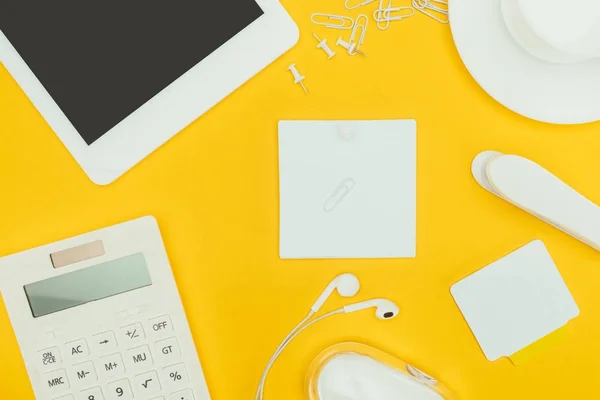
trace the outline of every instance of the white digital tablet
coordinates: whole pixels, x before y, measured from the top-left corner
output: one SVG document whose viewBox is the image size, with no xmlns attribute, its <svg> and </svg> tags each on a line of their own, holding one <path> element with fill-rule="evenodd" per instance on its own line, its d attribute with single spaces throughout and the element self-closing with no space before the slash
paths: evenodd
<svg viewBox="0 0 600 400">
<path fill-rule="evenodd" d="M 109 184 L 256 74 L 295 44 L 299 35 L 298 28 L 277 0 L 175 0 L 154 2 L 141 0 L 108 0 L 103 2 L 15 0 L 0 0 L 0 59 L 86 173 L 96 184 Z"/>
</svg>

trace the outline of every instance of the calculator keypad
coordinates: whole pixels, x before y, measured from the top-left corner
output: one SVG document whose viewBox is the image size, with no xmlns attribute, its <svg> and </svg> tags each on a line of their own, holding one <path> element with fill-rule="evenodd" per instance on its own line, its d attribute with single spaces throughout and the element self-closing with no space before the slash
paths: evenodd
<svg viewBox="0 0 600 400">
<path fill-rule="evenodd" d="M 170 338 L 168 339 L 162 340 L 156 343 L 156 352 L 158 359 L 164 363 L 172 363 L 179 359 L 181 352 L 178 345 L 176 338 Z"/>
<path fill-rule="evenodd" d="M 127 351 L 127 355 L 128 365 L 132 368 L 138 370 L 147 368 L 153 365 L 153 361 L 152 356 L 148 346 L 139 346 L 141 347 L 134 348 Z"/>
<path fill-rule="evenodd" d="M 121 328 L 121 342 L 127 345 L 129 345 L 141 342 L 146 338 L 145 333 L 143 327 L 141 323 L 137 323 L 135 324 L 129 325 Z"/>
<path fill-rule="evenodd" d="M 133 399 L 133 393 L 128 379 L 124 379 L 114 382 L 108 384 L 107 388 L 108 394 L 108 400 L 129 400 Z"/>
<path fill-rule="evenodd" d="M 194 396 L 192 391 L 189 389 L 188 389 L 175 393 L 171 395 L 169 400 L 194 400 Z"/>
<path fill-rule="evenodd" d="M 66 355 L 67 359 L 71 360 L 71 361 L 80 359 L 89 355 L 90 353 L 87 343 L 85 339 L 80 339 L 66 344 L 66 349 L 67 353 Z"/>
<path fill-rule="evenodd" d="M 63 368 L 59 370 L 56 370 L 45 374 L 43 380 L 44 378 L 45 385 L 49 390 L 52 393 L 60 392 L 66 389 L 70 388 L 69 381 L 67 377 L 66 372 Z"/>
<path fill-rule="evenodd" d="M 37 353 L 40 366 L 45 367 L 51 367 L 60 364 L 62 361 L 58 347 L 53 347 L 40 351 Z"/>
<path fill-rule="evenodd" d="M 99 364 L 99 368 L 101 373 L 104 377 L 113 377 L 123 375 L 126 371 L 121 355 L 117 353 L 118 354 L 114 354 L 100 358 Z"/>
<path fill-rule="evenodd" d="M 189 377 L 185 363 L 181 362 L 182 353 L 169 316 L 164 315 L 124 326 L 114 330 L 101 331 L 89 337 L 80 338 L 64 343 L 64 347 L 57 345 L 40 350 L 36 354 L 44 385 L 53 400 L 130 400 L 134 399 L 169 400 L 195 400 L 193 392 L 189 387 Z"/>
<path fill-rule="evenodd" d="M 113 331 L 109 331 L 94 335 L 92 339 L 92 348 L 94 352 L 99 353 L 107 353 L 112 351 L 117 348 L 117 343 L 115 335 Z"/>
<path fill-rule="evenodd" d="M 98 378 L 93 362 L 89 361 L 88 362 L 77 364 L 70 368 L 69 378 L 71 382 L 78 382 L 79 385 L 87 386 L 97 382 Z"/>
<path fill-rule="evenodd" d="M 179 364 L 170 366 L 163 369 L 163 381 L 166 381 L 170 387 L 178 387 L 185 386 L 189 380 L 188 378 L 186 369 L 184 363 Z"/>
<path fill-rule="evenodd" d="M 53 399 L 55 400 L 75 400 L 74 396 L 72 395 L 67 395 L 65 396 L 60 397 L 58 398 Z"/>
<path fill-rule="evenodd" d="M 155 336 L 163 335 L 167 335 L 174 331 L 173 330 L 170 317 L 166 315 L 149 320 L 149 324 L 152 331 Z"/>
<path fill-rule="evenodd" d="M 152 371 L 136 376 L 135 380 L 135 384 L 138 392 L 143 393 L 148 395 L 157 393 L 162 390 L 158 375 L 156 371 Z"/>
<path fill-rule="evenodd" d="M 94 388 L 87 389 L 80 392 L 79 397 L 77 400 L 106 400 L 100 387 L 92 387 Z"/>
</svg>

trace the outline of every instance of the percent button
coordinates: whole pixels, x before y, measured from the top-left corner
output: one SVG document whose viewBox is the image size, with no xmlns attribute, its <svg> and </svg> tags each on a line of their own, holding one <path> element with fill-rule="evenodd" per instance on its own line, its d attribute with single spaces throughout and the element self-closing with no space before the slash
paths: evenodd
<svg viewBox="0 0 600 400">
<path fill-rule="evenodd" d="M 163 369 L 163 381 L 168 383 L 171 387 L 176 387 L 187 384 L 189 380 L 185 366 L 182 362 L 179 364 L 170 366 Z"/>
</svg>

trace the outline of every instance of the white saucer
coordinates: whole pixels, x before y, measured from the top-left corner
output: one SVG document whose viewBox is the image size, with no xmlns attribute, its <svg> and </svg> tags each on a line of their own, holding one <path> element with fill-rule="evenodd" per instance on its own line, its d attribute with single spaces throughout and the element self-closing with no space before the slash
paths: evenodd
<svg viewBox="0 0 600 400">
<path fill-rule="evenodd" d="M 600 120 L 600 59 L 571 64 L 554 64 L 543 61 L 531 55 L 520 46 L 513 38 L 507 27 L 502 13 L 501 0 L 454 0 L 449 2 L 450 23 L 455 43 L 462 60 L 471 74 L 479 84 L 489 95 L 508 108 L 522 115 L 538 121 L 559 124 L 581 124 Z"/>
</svg>

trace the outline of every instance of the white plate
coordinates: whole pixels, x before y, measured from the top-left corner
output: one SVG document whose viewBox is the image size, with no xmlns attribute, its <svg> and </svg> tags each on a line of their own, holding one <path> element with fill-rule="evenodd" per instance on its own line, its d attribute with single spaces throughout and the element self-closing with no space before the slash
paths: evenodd
<svg viewBox="0 0 600 400">
<path fill-rule="evenodd" d="M 557 65 L 537 59 L 520 47 L 509 32 L 503 17 L 500 0 L 454 0 L 449 3 L 450 23 L 455 43 L 461 57 L 468 70 L 478 83 L 489 95 L 508 108 L 526 117 L 544 122 L 559 124 L 581 124 L 600 120 L 600 59 L 574 64 Z"/>
</svg>

